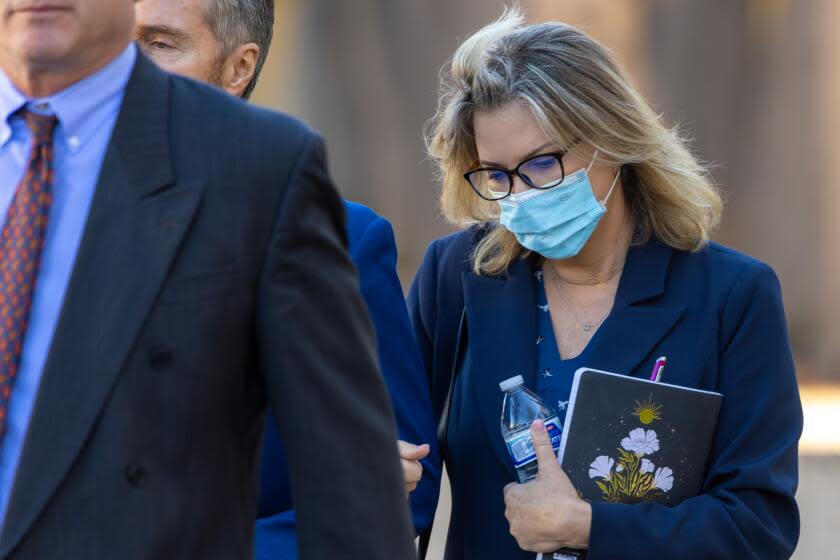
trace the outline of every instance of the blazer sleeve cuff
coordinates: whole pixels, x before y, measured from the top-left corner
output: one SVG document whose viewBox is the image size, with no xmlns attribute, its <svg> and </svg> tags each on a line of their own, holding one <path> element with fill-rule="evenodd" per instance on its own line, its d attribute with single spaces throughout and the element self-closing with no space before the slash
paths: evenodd
<svg viewBox="0 0 840 560">
<path fill-rule="evenodd" d="M 597 502 L 590 505 L 592 512 L 588 553 L 587 560 L 595 560 L 613 557 L 615 552 L 609 544 L 615 541 L 624 542 L 631 546 L 636 539 L 621 539 L 618 533 L 622 532 L 627 519 L 627 506 L 623 504 Z"/>
</svg>

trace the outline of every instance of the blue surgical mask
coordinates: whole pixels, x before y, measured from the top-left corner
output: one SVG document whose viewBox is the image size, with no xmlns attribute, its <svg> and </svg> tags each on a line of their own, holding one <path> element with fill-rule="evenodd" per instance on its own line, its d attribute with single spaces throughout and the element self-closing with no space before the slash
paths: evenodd
<svg viewBox="0 0 840 560">
<path fill-rule="evenodd" d="M 597 150 L 587 167 L 567 176 L 555 186 L 545 189 L 533 189 L 520 193 L 513 194 L 499 201 L 501 211 L 500 223 L 515 235 L 522 246 L 549 259 L 565 259 L 577 255 L 587 242 L 607 209 L 606 204 L 613 191 L 619 175 L 617 171 L 605 200 L 599 202 L 595 197 L 588 175 L 597 155 Z"/>
</svg>

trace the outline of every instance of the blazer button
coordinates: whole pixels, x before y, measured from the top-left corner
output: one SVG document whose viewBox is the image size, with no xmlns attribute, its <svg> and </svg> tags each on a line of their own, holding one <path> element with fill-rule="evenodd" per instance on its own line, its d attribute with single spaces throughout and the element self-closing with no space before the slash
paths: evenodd
<svg viewBox="0 0 840 560">
<path fill-rule="evenodd" d="M 154 347 L 149 354 L 149 360 L 150 366 L 154 369 L 163 369 L 169 366 L 173 360 L 173 355 L 171 351 L 167 349 L 159 347 Z"/>
<path fill-rule="evenodd" d="M 137 463 L 129 463 L 124 470 L 125 478 L 129 485 L 136 487 L 141 487 L 145 485 L 146 479 L 146 473 L 144 468 Z"/>
</svg>

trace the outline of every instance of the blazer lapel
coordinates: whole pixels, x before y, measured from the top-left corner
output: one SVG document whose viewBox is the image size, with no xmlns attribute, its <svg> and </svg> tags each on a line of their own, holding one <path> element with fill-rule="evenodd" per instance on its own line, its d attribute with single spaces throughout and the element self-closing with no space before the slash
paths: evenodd
<svg viewBox="0 0 840 560">
<path fill-rule="evenodd" d="M 502 380 L 521 374 L 529 388 L 536 390 L 536 298 L 531 268 L 527 262 L 520 261 L 510 267 L 506 277 L 494 278 L 465 273 L 463 277 L 468 335 L 468 350 L 475 375 L 470 377 L 483 421 L 494 450 L 511 475 L 516 476 L 500 430 L 502 394 L 498 385 Z M 685 312 L 685 307 L 657 303 L 656 298 L 663 295 L 672 249 L 654 240 L 645 245 L 630 249 L 617 293 L 613 311 L 592 340 L 590 367 L 629 375 L 648 372 L 641 364 L 649 357 L 651 369 L 657 356 L 650 356 L 658 344 L 673 328 Z"/>
<path fill-rule="evenodd" d="M 503 465 L 515 476 L 515 472 L 501 433 L 500 419 L 503 394 L 499 388 L 499 382 L 517 375 L 522 375 L 528 387 L 534 390 L 536 386 L 536 342 L 537 330 L 536 299 L 531 268 L 527 262 L 520 261 L 510 267 L 506 277 L 484 277 L 466 272 L 463 277 L 468 336 L 468 350 L 475 374 L 469 378 L 475 392 L 484 424 L 493 447 Z"/>
<path fill-rule="evenodd" d="M 630 248 L 620 282 L 613 310 L 594 337 L 592 343 L 590 367 L 627 375 L 648 373 L 647 364 L 652 368 L 657 357 L 651 354 L 659 342 L 668 334 L 684 313 L 685 307 L 657 303 L 656 299 L 664 292 L 668 268 L 673 250 L 654 240 L 643 246 Z M 646 365 L 636 371 L 644 361 Z"/>
<path fill-rule="evenodd" d="M 104 162 L 72 276 L 46 364 L 0 540 L 0 558 L 10 553 L 30 528 L 79 455 L 137 337 L 171 263 L 199 205 L 202 190 L 185 185 L 174 186 L 169 147 L 169 78 L 139 54 Z"/>
</svg>

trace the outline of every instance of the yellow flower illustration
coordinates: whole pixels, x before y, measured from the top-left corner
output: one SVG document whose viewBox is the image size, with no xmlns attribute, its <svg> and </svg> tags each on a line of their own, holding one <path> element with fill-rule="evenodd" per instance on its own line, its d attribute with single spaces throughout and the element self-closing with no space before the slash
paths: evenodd
<svg viewBox="0 0 840 560">
<path fill-rule="evenodd" d="M 659 451 L 659 441 L 655 431 L 635 427 L 622 442 L 615 459 L 606 455 L 599 456 L 590 464 L 588 474 L 600 491 L 605 501 L 616 503 L 638 503 L 652 500 L 672 490 L 674 481 L 672 468 L 666 467 L 658 468 L 651 460 L 646 457 Z"/>
</svg>

